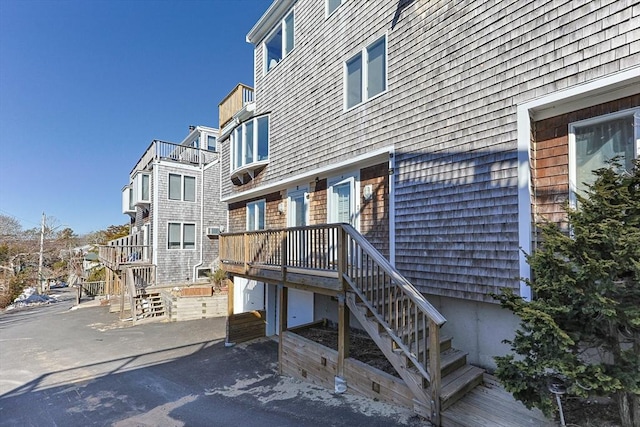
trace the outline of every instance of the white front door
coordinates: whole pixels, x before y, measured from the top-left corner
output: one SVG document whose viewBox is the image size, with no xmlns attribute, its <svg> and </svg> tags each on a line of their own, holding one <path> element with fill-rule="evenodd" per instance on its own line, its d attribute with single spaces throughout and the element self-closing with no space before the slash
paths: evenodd
<svg viewBox="0 0 640 427">
<path fill-rule="evenodd" d="M 346 174 L 329 180 L 328 197 L 328 217 L 327 219 L 329 223 L 346 223 L 351 224 L 357 231 L 359 220 L 357 213 L 359 207 L 357 202 L 358 198 L 357 184 L 358 180 L 357 174 Z"/>
<path fill-rule="evenodd" d="M 289 288 L 288 295 L 287 323 L 288 327 L 293 327 L 314 321 L 314 296 L 313 292 Z M 307 187 L 301 187 L 288 191 L 288 201 L 287 224 L 290 227 L 304 226 L 308 225 L 308 207 L 309 193 Z M 307 253 L 303 250 L 301 254 Z M 304 246 L 304 241 L 300 243 Z"/>
</svg>

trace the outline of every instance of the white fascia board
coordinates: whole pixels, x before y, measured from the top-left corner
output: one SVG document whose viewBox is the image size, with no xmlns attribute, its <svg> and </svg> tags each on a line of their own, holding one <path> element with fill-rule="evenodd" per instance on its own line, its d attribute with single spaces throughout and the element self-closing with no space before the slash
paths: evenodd
<svg viewBox="0 0 640 427">
<path fill-rule="evenodd" d="M 254 26 L 249 32 L 246 37 L 247 42 L 256 45 L 273 29 L 276 24 L 282 20 L 296 0 L 275 0 Z"/>
<path fill-rule="evenodd" d="M 388 156 L 394 152 L 394 147 L 386 147 L 353 158 L 339 163 L 329 165 L 306 172 L 243 192 L 221 198 L 221 201 L 229 203 L 240 201 L 264 195 L 272 192 L 291 187 L 293 183 L 304 182 L 312 180 L 318 177 L 336 173 L 337 171 L 351 169 L 355 166 L 366 166 L 367 162 L 379 157 L 381 161 L 388 161 Z"/>
<path fill-rule="evenodd" d="M 521 249 L 519 261 L 520 278 L 531 279 L 530 268 L 526 260 L 525 253 L 530 254 L 532 250 L 532 224 L 533 220 L 531 207 L 532 199 L 530 152 L 531 136 L 531 120 L 541 120 L 613 100 L 640 92 L 640 67 L 634 67 L 624 71 L 553 93 L 518 105 L 517 110 L 518 190 L 519 244 Z M 529 301 L 532 297 L 531 290 L 525 283 L 520 282 L 520 296 Z"/>
</svg>

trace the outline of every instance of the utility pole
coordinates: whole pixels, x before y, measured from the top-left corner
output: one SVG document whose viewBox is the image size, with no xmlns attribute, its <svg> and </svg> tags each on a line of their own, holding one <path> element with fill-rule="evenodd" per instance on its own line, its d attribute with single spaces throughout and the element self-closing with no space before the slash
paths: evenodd
<svg viewBox="0 0 640 427">
<path fill-rule="evenodd" d="M 46 217 L 44 211 L 42 214 L 41 230 L 40 237 L 39 267 L 38 270 L 38 277 L 40 288 L 40 293 L 45 294 L 45 288 L 43 278 L 42 276 L 43 264 L 44 240 L 45 224 Z"/>
</svg>

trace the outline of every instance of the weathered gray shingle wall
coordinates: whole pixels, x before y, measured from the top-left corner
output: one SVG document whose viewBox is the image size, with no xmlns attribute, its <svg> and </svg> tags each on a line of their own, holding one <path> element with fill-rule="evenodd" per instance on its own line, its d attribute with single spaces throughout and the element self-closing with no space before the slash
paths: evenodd
<svg viewBox="0 0 640 427">
<path fill-rule="evenodd" d="M 503 286 L 518 288 L 517 132 L 516 109 L 518 104 L 640 64 L 640 3 L 636 1 L 421 1 L 347 0 L 328 20 L 324 15 L 324 1 L 300 0 L 294 4 L 296 48 L 269 73 L 263 76 L 262 45 L 258 45 L 255 51 L 257 113 L 271 112 L 270 162 L 259 178 L 260 183 L 271 183 L 300 172 L 335 163 L 385 146 L 396 147 L 395 196 L 396 258 L 399 269 L 423 291 L 446 296 L 492 301 L 487 294 Z M 343 108 L 343 63 L 357 52 L 386 33 L 388 52 L 388 91 L 346 113 Z M 230 186 L 226 179 L 224 194 L 247 188 Z"/>
<path fill-rule="evenodd" d="M 219 226 L 226 224 L 226 207 L 219 202 L 219 162 L 203 171 L 198 167 L 180 165 L 179 163 L 163 162 L 155 167 L 154 173 L 158 174 L 158 205 L 154 210 L 154 214 L 157 218 L 158 229 L 154 235 L 157 239 L 157 276 L 159 284 L 184 283 L 191 280 L 194 266 L 200 262 L 200 252 L 201 246 L 203 254 L 201 267 L 212 267 L 218 256 L 218 240 L 206 236 L 206 227 Z M 196 224 L 196 249 L 168 249 L 168 224 L 171 222 Z M 192 202 L 172 200 L 168 200 L 168 178 L 170 172 L 196 178 L 196 201 Z M 205 205 L 204 211 L 201 211 L 201 204 L 203 188 L 204 179 Z"/>
</svg>

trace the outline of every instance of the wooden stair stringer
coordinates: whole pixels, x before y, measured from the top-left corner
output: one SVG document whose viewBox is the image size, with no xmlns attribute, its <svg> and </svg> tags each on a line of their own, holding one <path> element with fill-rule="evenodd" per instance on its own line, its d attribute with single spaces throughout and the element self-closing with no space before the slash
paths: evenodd
<svg viewBox="0 0 640 427">
<path fill-rule="evenodd" d="M 379 348 L 403 380 L 414 395 L 414 399 L 419 406 L 431 407 L 429 391 L 422 386 L 424 378 L 420 373 L 408 366 L 408 359 L 401 353 L 396 352 L 393 347 L 392 339 L 384 333 L 379 332 L 380 326 L 375 317 L 369 317 L 355 301 L 355 293 L 347 292 L 346 302 L 352 313 Z"/>
</svg>

